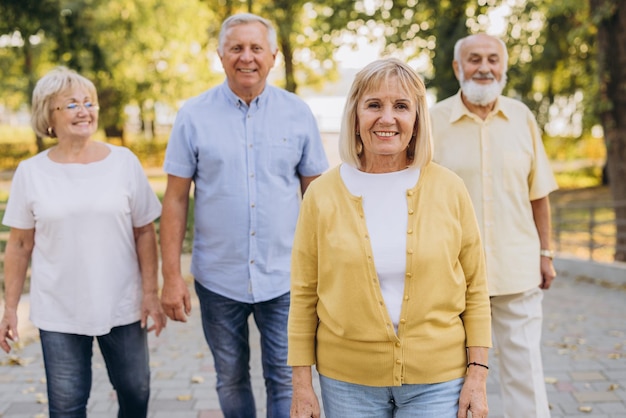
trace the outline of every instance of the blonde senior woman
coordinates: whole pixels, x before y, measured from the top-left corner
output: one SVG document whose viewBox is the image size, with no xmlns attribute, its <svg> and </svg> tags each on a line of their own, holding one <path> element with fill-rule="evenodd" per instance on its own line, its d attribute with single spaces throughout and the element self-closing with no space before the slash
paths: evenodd
<svg viewBox="0 0 626 418">
<path fill-rule="evenodd" d="M 96 88 L 90 80 L 67 68 L 59 67 L 46 74 L 35 86 L 32 104 L 32 125 L 38 135 L 57 139 L 56 145 L 20 163 L 14 175 L 3 223 L 11 228 L 6 249 L 4 267 L 6 292 L 4 313 L 0 325 L 0 347 L 8 353 L 11 348 L 10 342 L 18 339 L 17 307 L 24 287 L 29 261 L 32 265 L 30 288 L 30 319 L 39 330 L 46 374 L 49 412 L 49 417 L 85 417 L 92 379 L 92 348 L 94 336 L 98 341 L 119 405 L 118 417 L 146 417 L 150 392 L 150 379 L 147 332 L 155 329 L 157 336 L 167 322 L 157 295 L 157 248 L 154 221 L 160 214 L 161 206 L 150 186 L 138 160 L 128 149 L 94 141 L 93 136 L 97 129 L 99 108 Z"/>
<path fill-rule="evenodd" d="M 488 370 L 488 349 L 491 345 L 489 304 L 480 236 L 471 201 L 461 179 L 449 170 L 431 162 L 433 151 L 424 84 L 414 70 L 398 59 L 382 59 L 369 64 L 356 75 L 345 106 L 339 144 L 342 163 L 313 182 L 305 195 L 298 222 L 292 255 L 292 274 L 288 361 L 293 368 L 292 417 L 320 417 L 320 406 L 313 389 L 311 365 L 319 371 L 324 411 L 327 418 L 374 417 L 412 417 L 465 418 L 471 410 L 473 418 L 487 417 L 486 383 Z"/>
</svg>

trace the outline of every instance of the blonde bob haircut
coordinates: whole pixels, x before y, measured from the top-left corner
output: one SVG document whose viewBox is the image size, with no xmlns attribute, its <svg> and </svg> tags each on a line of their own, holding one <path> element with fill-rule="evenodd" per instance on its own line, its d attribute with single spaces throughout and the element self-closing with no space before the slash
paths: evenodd
<svg viewBox="0 0 626 418">
<path fill-rule="evenodd" d="M 397 58 L 385 58 L 370 63 L 356 74 L 347 98 L 342 118 L 339 140 L 339 154 L 342 161 L 357 168 L 361 168 L 361 161 L 360 156 L 363 150 L 363 144 L 360 138 L 356 133 L 358 125 L 357 114 L 358 103 L 365 94 L 383 87 L 389 82 L 398 83 L 408 96 L 415 100 L 416 108 L 415 136 L 411 139 L 407 148 L 407 156 L 408 166 L 424 167 L 432 161 L 433 147 L 425 85 L 417 73 L 409 66 Z"/>
<path fill-rule="evenodd" d="M 54 132 L 50 129 L 50 121 L 53 110 L 51 103 L 58 94 L 70 90 L 71 88 L 78 87 L 86 90 L 89 94 L 93 103 L 98 105 L 97 92 L 95 86 L 90 80 L 80 75 L 76 72 L 65 67 L 61 66 L 55 68 L 42 77 L 36 84 L 33 91 L 31 115 L 31 125 L 36 134 L 40 137 L 55 137 Z"/>
</svg>

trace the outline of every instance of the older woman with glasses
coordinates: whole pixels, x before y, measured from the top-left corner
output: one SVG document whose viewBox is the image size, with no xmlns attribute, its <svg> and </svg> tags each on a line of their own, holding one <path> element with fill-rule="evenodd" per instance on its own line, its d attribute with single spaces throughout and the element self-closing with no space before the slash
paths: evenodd
<svg viewBox="0 0 626 418">
<path fill-rule="evenodd" d="M 160 214 L 161 206 L 150 186 L 138 160 L 128 149 L 92 140 L 98 121 L 98 100 L 94 83 L 65 67 L 58 67 L 39 80 L 33 92 L 32 125 L 38 135 L 56 138 L 56 145 L 20 163 L 15 173 L 3 223 L 11 228 L 5 254 L 4 272 L 6 289 L 4 314 L 0 323 L 0 347 L 8 353 L 11 348 L 10 341 L 18 341 L 17 308 L 31 262 L 30 299 L 31 303 L 30 319 L 39 330 L 46 374 L 50 417 L 85 417 L 92 379 L 92 340 L 97 340 L 119 403 L 119 417 L 146 417 L 150 390 L 147 332 L 154 330 L 158 336 L 167 322 L 157 294 L 157 247 L 154 221 Z"/>
</svg>

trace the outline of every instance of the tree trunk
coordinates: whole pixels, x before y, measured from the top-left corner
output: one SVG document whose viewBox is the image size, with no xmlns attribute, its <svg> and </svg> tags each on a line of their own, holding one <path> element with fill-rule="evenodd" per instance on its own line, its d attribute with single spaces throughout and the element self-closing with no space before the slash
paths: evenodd
<svg viewBox="0 0 626 418">
<path fill-rule="evenodd" d="M 263 16 L 268 17 L 274 22 L 274 26 L 277 33 L 278 43 L 284 59 L 285 83 L 285 89 L 290 92 L 297 93 L 297 84 L 294 72 L 293 54 L 294 50 L 292 43 L 292 36 L 296 31 L 294 28 L 294 17 L 297 16 L 298 11 L 302 6 L 301 1 L 291 0 L 276 0 L 265 5 L 262 11 Z"/>
<path fill-rule="evenodd" d="M 293 60 L 293 54 L 292 47 L 289 40 L 289 36 L 286 34 L 282 34 L 280 38 L 281 48 L 284 57 L 285 73 L 285 89 L 291 92 L 296 93 L 297 88 L 297 84 L 295 80 Z"/>
<path fill-rule="evenodd" d="M 436 71 L 438 81 L 437 94 L 437 101 L 443 100 L 457 93 L 459 89 L 459 83 L 454 74 L 452 63 L 454 59 L 454 46 L 457 40 L 469 34 L 466 24 L 467 17 L 466 13 L 467 7 L 467 1 L 457 1 L 455 2 L 444 2 L 440 3 L 437 10 L 439 19 L 437 24 L 434 29 L 437 42 L 437 47 L 434 53 L 433 61 L 433 65 Z"/>
<path fill-rule="evenodd" d="M 116 125 L 108 125 L 103 128 L 106 138 L 106 142 L 115 143 L 123 146 L 125 145 L 124 136 L 124 131 L 123 127 L 120 127 Z"/>
<path fill-rule="evenodd" d="M 24 56 L 24 64 L 23 71 L 27 78 L 28 82 L 27 90 L 29 106 L 32 110 L 32 95 L 36 82 L 34 73 L 33 54 L 32 48 L 29 42 L 27 40 L 22 49 Z M 35 138 L 37 153 L 41 152 L 45 149 L 45 145 L 42 137 L 36 134 Z"/>
<path fill-rule="evenodd" d="M 626 178 L 626 0 L 590 0 L 591 10 L 595 14 L 598 24 L 598 72 L 600 79 L 601 118 L 606 142 L 609 183 L 615 205 L 616 243 L 614 260 L 619 261 L 626 261 L 626 182 L 622 180 Z"/>
</svg>

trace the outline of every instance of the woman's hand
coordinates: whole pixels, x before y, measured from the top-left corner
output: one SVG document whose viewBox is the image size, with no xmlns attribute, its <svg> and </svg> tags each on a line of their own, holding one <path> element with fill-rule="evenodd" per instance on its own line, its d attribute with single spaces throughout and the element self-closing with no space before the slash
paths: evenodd
<svg viewBox="0 0 626 418">
<path fill-rule="evenodd" d="M 292 401 L 290 413 L 291 418 L 320 418 L 320 409 L 319 402 L 312 386 L 311 366 L 297 366 L 293 368 L 293 375 L 292 379 L 293 389 Z"/>
<path fill-rule="evenodd" d="M 472 413 L 472 418 L 486 418 L 488 414 L 487 394 L 486 385 L 488 370 L 479 366 L 469 366 L 461 392 L 459 402 L 459 410 L 457 416 L 459 418 L 468 418 L 468 410 Z"/>
<path fill-rule="evenodd" d="M 18 334 L 18 330 L 17 326 L 18 322 L 17 314 L 16 310 L 8 309 L 5 308 L 4 314 L 0 323 L 0 348 L 7 353 L 10 353 L 11 347 L 9 341 L 17 342 L 19 337 Z"/>
<path fill-rule="evenodd" d="M 294 388 L 291 407 L 290 416 L 292 418 L 320 418 L 320 408 L 318 400 L 312 387 L 309 389 L 304 389 L 304 388 L 297 390 Z"/>
<path fill-rule="evenodd" d="M 5 250 L 4 273 L 4 284 L 5 288 L 4 305 L 4 311 L 2 319 L 0 322 L 0 346 L 7 354 L 11 349 L 8 341 L 18 342 L 18 321 L 17 310 L 21 296 L 23 291 L 30 259 L 34 246 L 34 239 L 35 229 L 25 229 L 11 228 Z"/>
<path fill-rule="evenodd" d="M 167 318 L 161 306 L 158 296 L 156 292 L 152 292 L 145 295 L 144 293 L 141 310 L 141 324 L 142 328 L 147 327 L 148 317 L 152 318 L 153 324 L 147 330 L 148 332 L 155 331 L 157 337 L 159 336 L 162 330 L 166 326 Z"/>
</svg>

